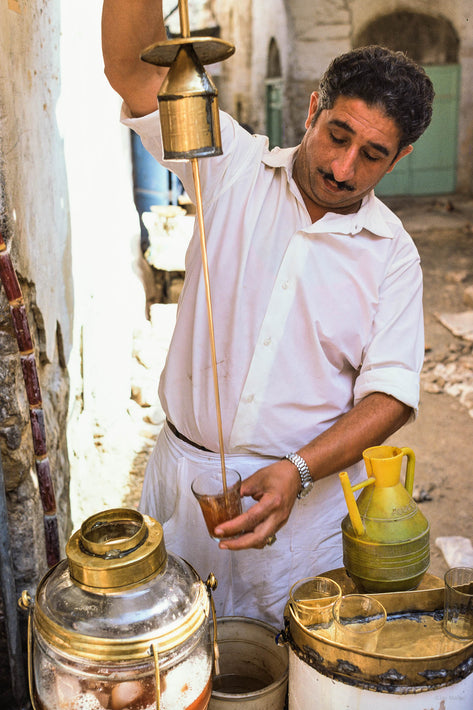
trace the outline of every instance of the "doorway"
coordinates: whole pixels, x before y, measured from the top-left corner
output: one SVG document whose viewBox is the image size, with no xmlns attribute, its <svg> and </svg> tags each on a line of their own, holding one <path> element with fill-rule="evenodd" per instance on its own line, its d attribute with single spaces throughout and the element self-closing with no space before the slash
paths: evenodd
<svg viewBox="0 0 473 710">
<path fill-rule="evenodd" d="M 457 146 L 460 82 L 460 66 L 458 62 L 459 38 L 454 28 L 446 18 L 406 11 L 397 11 L 372 21 L 358 34 L 356 46 L 378 44 L 403 52 L 423 66 L 433 83 L 435 94 L 431 124 L 414 146 L 414 151 L 397 163 L 393 171 L 385 176 L 377 186 L 376 193 L 381 196 L 442 194 L 455 192 L 456 186 L 457 162 Z"/>
</svg>

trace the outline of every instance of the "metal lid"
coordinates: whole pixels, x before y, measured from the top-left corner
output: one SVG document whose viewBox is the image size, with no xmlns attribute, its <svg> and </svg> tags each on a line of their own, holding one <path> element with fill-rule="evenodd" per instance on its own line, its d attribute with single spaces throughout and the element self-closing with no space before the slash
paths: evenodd
<svg viewBox="0 0 473 710">
<path fill-rule="evenodd" d="M 200 62 L 205 65 L 222 61 L 233 55 L 235 51 L 235 47 L 229 42 L 219 38 L 211 37 L 191 36 L 193 37 L 181 37 L 156 43 L 144 49 L 140 56 L 142 60 L 149 63 L 162 66 L 171 66 L 182 46 L 187 45 L 192 46 L 198 57 Z"/>
<path fill-rule="evenodd" d="M 34 612 L 34 627 L 46 643 L 67 654 L 95 660 L 127 660 L 149 657 L 151 643 L 158 643 L 160 655 L 180 645 L 196 632 L 209 616 L 209 597 L 205 586 L 195 570 L 185 561 L 174 555 L 166 553 L 161 525 L 151 518 L 129 509 L 112 509 L 90 517 L 70 539 L 66 548 L 67 558 L 51 569 L 41 581 L 37 591 Z"/>
<path fill-rule="evenodd" d="M 130 588 L 145 581 L 159 572 L 166 560 L 166 552 L 161 524 L 133 509 L 112 509 L 89 517 L 77 532 L 73 534 L 66 546 L 66 553 L 69 563 L 70 574 L 75 583 L 85 589 L 104 592 L 119 588 Z"/>
</svg>

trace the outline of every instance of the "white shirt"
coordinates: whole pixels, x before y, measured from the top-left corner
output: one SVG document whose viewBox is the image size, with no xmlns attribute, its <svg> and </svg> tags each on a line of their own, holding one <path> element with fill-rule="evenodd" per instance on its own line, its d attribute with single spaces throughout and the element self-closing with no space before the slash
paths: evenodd
<svg viewBox="0 0 473 710">
<path fill-rule="evenodd" d="M 421 269 L 417 249 L 398 218 L 372 194 L 365 197 L 358 212 L 346 215 L 329 213 L 313 224 L 291 173 L 297 148 L 269 150 L 266 137 L 250 135 L 226 114 L 221 114 L 223 155 L 199 160 L 212 301 L 225 452 L 279 456 L 298 449 L 326 429 L 363 397 L 374 392 L 385 392 L 417 410 L 419 395 L 419 377 L 424 355 Z M 219 451 L 207 311 L 197 221 L 186 259 L 186 275 L 175 328 L 159 390 L 164 412 L 182 434 L 214 451 Z M 162 163 L 159 117 L 158 112 L 133 120 L 122 114 L 122 122 L 135 130 L 150 153 Z M 178 175 L 191 199 L 195 199 L 191 165 L 186 161 L 166 161 L 165 165 Z"/>
</svg>

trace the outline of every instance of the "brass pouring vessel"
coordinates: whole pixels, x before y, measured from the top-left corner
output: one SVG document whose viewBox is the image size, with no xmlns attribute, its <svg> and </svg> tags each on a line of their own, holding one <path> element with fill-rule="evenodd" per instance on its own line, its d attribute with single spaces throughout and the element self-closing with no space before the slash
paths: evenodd
<svg viewBox="0 0 473 710">
<path fill-rule="evenodd" d="M 215 398 L 219 446 L 224 493 L 227 500 L 227 489 L 222 426 L 210 284 L 200 181 L 198 158 L 220 155 L 222 151 L 216 87 L 206 72 L 203 65 L 221 61 L 231 56 L 236 50 L 231 43 L 212 37 L 191 37 L 187 0 L 179 0 L 179 10 L 181 37 L 156 43 L 142 51 L 141 60 L 153 64 L 170 68 L 158 94 L 158 99 L 164 155 L 164 159 L 191 160 L 196 196 L 196 203 L 205 285 Z"/>
</svg>

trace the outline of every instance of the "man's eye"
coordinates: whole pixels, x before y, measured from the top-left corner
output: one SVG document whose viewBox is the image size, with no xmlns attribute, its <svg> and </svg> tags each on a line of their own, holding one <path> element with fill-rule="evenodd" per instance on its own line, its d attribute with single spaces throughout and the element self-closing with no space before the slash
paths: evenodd
<svg viewBox="0 0 473 710">
<path fill-rule="evenodd" d="M 380 159 L 378 155 L 374 156 L 367 152 L 364 153 L 364 154 L 367 159 L 374 162 L 379 160 Z"/>
<path fill-rule="evenodd" d="M 334 135 L 331 132 L 330 136 L 332 141 L 337 144 L 342 144 L 346 141 L 345 140 L 344 138 L 339 138 Z"/>
</svg>

